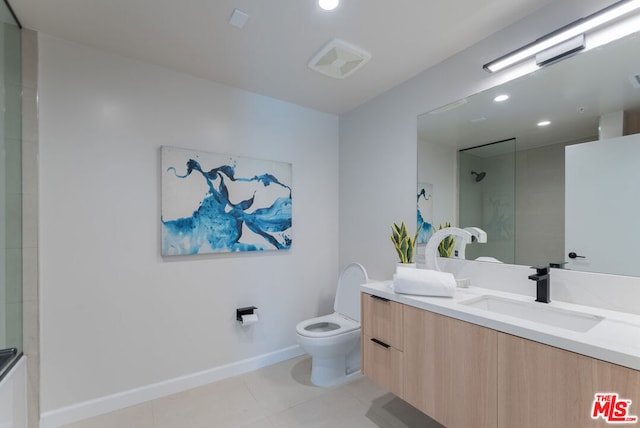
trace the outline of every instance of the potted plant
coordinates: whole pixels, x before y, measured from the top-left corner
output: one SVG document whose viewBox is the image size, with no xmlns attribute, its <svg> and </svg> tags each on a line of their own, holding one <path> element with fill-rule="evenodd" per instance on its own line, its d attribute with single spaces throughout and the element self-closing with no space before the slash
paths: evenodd
<svg viewBox="0 0 640 428">
<path fill-rule="evenodd" d="M 445 258 L 450 258 L 455 244 L 453 236 L 446 236 L 440 243 L 438 247 L 439 256 Z M 451 224 L 448 222 L 440 225 L 438 230 L 445 228 L 451 227 Z"/>
<path fill-rule="evenodd" d="M 411 238 L 408 234 L 408 230 L 403 220 L 400 226 L 394 223 L 391 227 L 392 232 L 391 236 L 391 240 L 393 243 L 400 260 L 400 264 L 413 264 L 413 259 L 415 247 L 415 243 L 418 235 L 418 230 Z"/>
</svg>

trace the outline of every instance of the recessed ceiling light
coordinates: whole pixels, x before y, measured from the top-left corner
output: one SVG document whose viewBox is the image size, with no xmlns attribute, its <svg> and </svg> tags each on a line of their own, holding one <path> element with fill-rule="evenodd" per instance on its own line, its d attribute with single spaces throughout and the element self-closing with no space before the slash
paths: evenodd
<svg viewBox="0 0 640 428">
<path fill-rule="evenodd" d="M 502 94 L 495 97 L 494 97 L 493 101 L 498 103 L 501 102 L 505 101 L 509 99 L 509 95 L 505 94 Z"/>
<path fill-rule="evenodd" d="M 318 0 L 318 4 L 323 10 L 327 10 L 328 11 L 333 10 L 337 8 L 340 2 L 340 0 Z"/>
<path fill-rule="evenodd" d="M 542 127 L 547 126 L 551 124 L 551 121 L 547 120 L 544 120 L 537 123 L 537 126 Z"/>
</svg>

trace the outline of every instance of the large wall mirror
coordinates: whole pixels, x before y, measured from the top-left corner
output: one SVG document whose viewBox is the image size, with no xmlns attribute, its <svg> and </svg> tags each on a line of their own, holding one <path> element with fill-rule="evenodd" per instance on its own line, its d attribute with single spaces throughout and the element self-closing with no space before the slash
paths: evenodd
<svg viewBox="0 0 640 428">
<path fill-rule="evenodd" d="M 553 263 L 567 269 L 636 276 L 640 276 L 640 265 L 636 257 L 640 243 L 640 49 L 640 33 L 635 33 L 622 39 L 572 57 L 505 84 L 455 102 L 418 117 L 418 190 L 428 189 L 421 199 L 429 200 L 428 211 L 418 196 L 418 209 L 426 212 L 435 228 L 448 221 L 461 227 L 476 226 L 487 231 L 487 243 L 467 246 L 466 259 L 534 266 Z M 455 200 L 446 200 L 441 189 L 447 186 L 458 196 Z M 507 95 L 508 99 L 499 102 L 498 95 Z"/>
</svg>

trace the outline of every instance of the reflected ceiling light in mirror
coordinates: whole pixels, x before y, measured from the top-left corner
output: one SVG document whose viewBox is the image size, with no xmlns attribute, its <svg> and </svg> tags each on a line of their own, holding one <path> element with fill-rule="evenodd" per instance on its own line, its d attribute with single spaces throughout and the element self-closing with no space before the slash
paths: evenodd
<svg viewBox="0 0 640 428">
<path fill-rule="evenodd" d="M 496 72 L 511 66 L 534 56 L 565 41 L 569 40 L 639 9 L 640 9 L 640 0 L 622 0 L 587 17 L 578 20 L 570 24 L 544 36 L 525 46 L 484 65 L 483 68 L 489 72 Z"/>
<path fill-rule="evenodd" d="M 552 122 L 548 120 L 544 120 L 537 123 L 538 128 L 539 127 L 545 127 L 550 125 L 551 123 Z"/>
<path fill-rule="evenodd" d="M 329 11 L 336 9 L 339 5 L 340 1 L 338 0 L 318 0 L 318 4 L 320 8 L 324 10 Z"/>
<path fill-rule="evenodd" d="M 505 94 L 501 94 L 493 98 L 493 101 L 497 103 L 500 103 L 505 101 L 509 99 L 509 95 Z"/>
</svg>

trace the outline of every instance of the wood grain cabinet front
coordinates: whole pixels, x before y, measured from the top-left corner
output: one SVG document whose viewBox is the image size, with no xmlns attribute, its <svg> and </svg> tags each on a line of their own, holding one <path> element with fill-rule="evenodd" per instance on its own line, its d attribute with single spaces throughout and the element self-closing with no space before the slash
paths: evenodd
<svg viewBox="0 0 640 428">
<path fill-rule="evenodd" d="M 499 333 L 498 342 L 498 374 L 499 428 L 511 428 L 515 426 L 526 428 L 603 427 L 612 426 L 605 416 L 608 411 L 603 404 L 602 414 L 594 420 L 592 416 L 595 393 L 616 393 L 620 399 L 631 400 L 630 416 L 640 416 L 640 372 L 638 371 L 511 335 Z"/>
<path fill-rule="evenodd" d="M 403 350 L 403 304 L 365 293 L 361 293 L 361 305 L 362 311 L 361 318 L 361 322 L 363 334 L 381 341 L 399 350 Z"/>
<path fill-rule="evenodd" d="M 607 427 L 616 422 L 612 405 L 611 419 L 607 419 L 607 403 L 601 404 L 596 418 L 592 418 L 596 393 L 617 394 L 620 400 L 630 400 L 627 404 L 629 417 L 640 416 L 640 371 L 624 367 L 477 325 L 363 293 L 362 298 L 362 372 L 391 392 L 425 413 L 447 428 L 576 428 Z"/>
<path fill-rule="evenodd" d="M 486 328 L 409 306 L 404 306 L 405 343 L 404 355 L 405 385 L 405 395 L 403 399 L 448 428 L 482 427 L 493 428 L 497 427 L 497 354 L 497 332 Z"/>
<path fill-rule="evenodd" d="M 381 386 L 401 398 L 404 396 L 404 374 L 402 348 L 403 344 L 403 333 L 402 329 L 403 305 L 399 303 L 365 293 L 361 293 L 362 345 L 362 372 Z"/>
<path fill-rule="evenodd" d="M 363 336 L 362 351 L 363 358 L 362 365 L 362 372 L 388 391 L 401 398 L 404 396 L 404 374 L 403 357 L 402 352 L 391 346 L 375 338 L 365 335 Z"/>
</svg>

